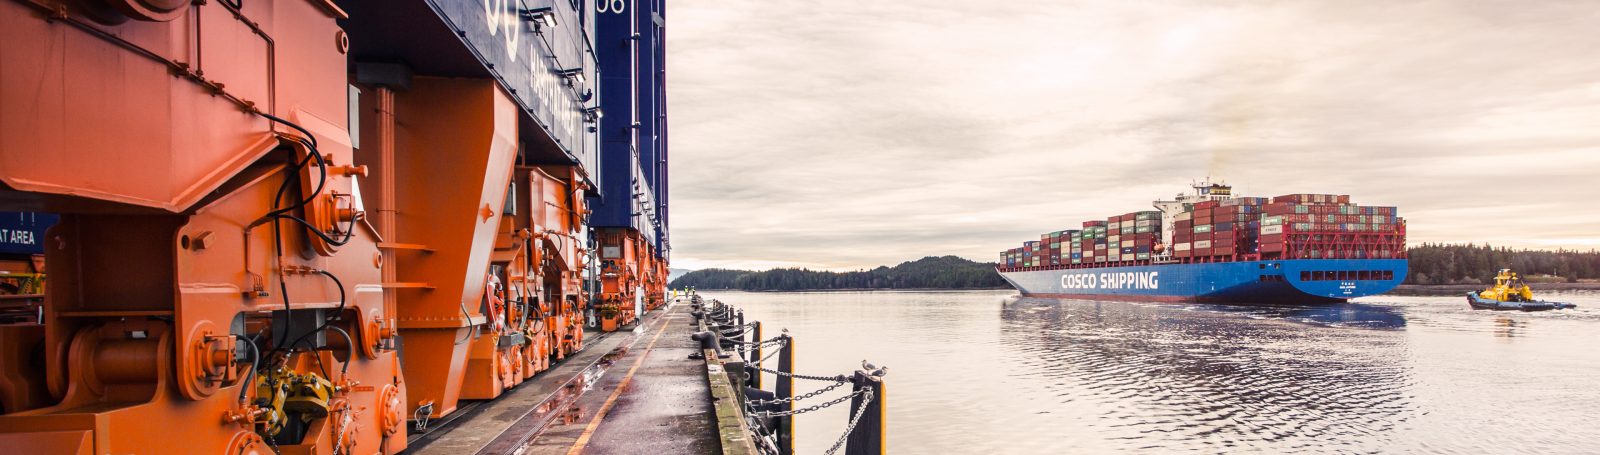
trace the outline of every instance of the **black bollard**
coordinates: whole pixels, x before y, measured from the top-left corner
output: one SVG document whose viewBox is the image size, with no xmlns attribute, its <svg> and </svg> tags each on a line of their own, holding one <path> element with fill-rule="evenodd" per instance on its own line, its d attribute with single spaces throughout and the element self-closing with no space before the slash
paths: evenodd
<svg viewBox="0 0 1600 455">
<path fill-rule="evenodd" d="M 718 358 L 722 358 L 719 334 L 714 331 L 702 331 L 691 334 L 690 339 L 699 343 L 699 349 L 689 355 L 689 359 L 700 359 L 704 357 L 704 352 L 709 349 L 714 351 L 718 356 Z"/>
</svg>

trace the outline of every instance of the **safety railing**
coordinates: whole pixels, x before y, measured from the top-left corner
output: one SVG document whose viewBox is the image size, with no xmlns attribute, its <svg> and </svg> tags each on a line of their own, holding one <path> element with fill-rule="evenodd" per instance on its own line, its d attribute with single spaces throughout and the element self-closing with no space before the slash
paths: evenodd
<svg viewBox="0 0 1600 455">
<path fill-rule="evenodd" d="M 757 454 L 790 455 L 795 453 L 794 416 L 850 402 L 850 413 L 842 433 L 824 454 L 833 455 L 843 448 L 845 455 L 881 455 L 886 453 L 886 394 L 884 380 L 887 369 L 863 361 L 861 369 L 848 374 L 821 376 L 795 373 L 795 339 L 785 330 L 772 338 L 764 338 L 761 321 L 746 321 L 743 310 L 713 299 L 707 304 L 700 295 L 692 295 L 694 322 L 699 330 L 690 337 L 700 343 L 700 353 L 695 357 L 705 359 L 725 454 Z M 809 392 L 796 394 L 796 380 L 819 384 Z M 774 384 L 763 384 L 763 373 L 773 374 Z M 846 385 L 850 386 L 848 393 L 836 392 Z"/>
</svg>

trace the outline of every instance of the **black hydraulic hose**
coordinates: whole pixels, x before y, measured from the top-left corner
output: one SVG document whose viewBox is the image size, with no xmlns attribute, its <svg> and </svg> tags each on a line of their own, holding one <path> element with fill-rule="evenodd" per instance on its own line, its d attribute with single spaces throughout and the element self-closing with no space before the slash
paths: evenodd
<svg viewBox="0 0 1600 455">
<path fill-rule="evenodd" d="M 313 147 L 316 143 L 315 135 L 313 135 L 306 129 L 297 124 L 268 113 L 262 112 L 258 112 L 259 115 L 267 119 L 290 127 L 302 133 L 310 142 Z"/>
<path fill-rule="evenodd" d="M 260 353 L 259 348 L 255 346 L 253 339 L 247 338 L 242 335 L 233 335 L 251 348 L 252 355 L 251 366 L 243 382 L 239 393 L 238 400 L 241 405 L 246 403 L 247 391 L 252 387 L 252 383 L 260 363 Z"/>
<path fill-rule="evenodd" d="M 353 222 L 352 220 L 351 232 L 347 232 L 343 239 L 336 239 L 312 225 L 307 221 L 302 218 L 292 215 L 286 214 L 276 215 L 276 218 L 285 219 L 292 221 L 304 227 L 309 231 L 327 243 L 336 246 L 342 246 L 348 243 L 353 237 Z"/>
<path fill-rule="evenodd" d="M 472 336 L 472 332 L 475 326 L 471 324 L 471 316 L 463 302 L 458 305 L 460 305 L 460 310 L 465 319 L 466 326 L 468 329 L 463 338 L 457 340 L 453 345 L 459 345 L 469 340 Z"/>
<path fill-rule="evenodd" d="M 356 347 L 350 334 L 343 329 L 336 326 L 328 326 L 327 328 L 335 331 L 341 334 L 346 339 L 348 351 L 346 360 L 343 363 L 341 370 L 341 378 L 347 377 L 348 368 L 351 362 L 355 360 L 356 352 Z"/>
<path fill-rule="evenodd" d="M 292 346 L 300 344 L 306 338 L 329 328 L 338 328 L 330 325 L 332 321 L 340 319 L 347 304 L 346 293 L 341 281 L 334 275 L 324 270 L 318 270 L 315 272 L 332 280 L 339 292 L 339 304 L 335 311 L 314 329 L 302 335 L 288 345 Z"/>
<path fill-rule="evenodd" d="M 320 354 L 317 353 L 318 349 L 307 340 L 300 343 L 309 348 L 307 352 L 314 354 L 314 357 L 317 361 L 319 368 L 323 372 L 324 377 L 331 378 L 331 377 Z M 293 347 L 291 349 L 286 356 L 293 356 Z"/>
</svg>

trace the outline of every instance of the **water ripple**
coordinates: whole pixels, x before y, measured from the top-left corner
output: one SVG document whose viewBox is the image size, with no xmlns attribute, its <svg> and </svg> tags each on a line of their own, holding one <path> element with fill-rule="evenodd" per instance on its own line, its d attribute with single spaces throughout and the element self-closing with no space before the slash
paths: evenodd
<svg viewBox="0 0 1600 455">
<path fill-rule="evenodd" d="M 738 303 L 769 328 L 789 328 L 798 341 L 802 372 L 831 374 L 852 369 L 864 358 L 889 366 L 889 444 L 893 453 L 971 453 L 998 454 L 1149 452 L 1382 453 L 1595 453 L 1600 446 L 1600 419 L 1593 418 L 1600 405 L 1600 350 L 1594 350 L 1600 330 L 1600 292 L 1549 293 L 1548 297 L 1580 304 L 1576 311 L 1536 313 L 1471 311 L 1459 295 L 1378 296 L 1343 305 L 1235 306 L 1040 300 L 989 292 L 871 292 L 863 293 L 716 293 L 713 297 Z M 818 453 L 832 444 L 847 417 L 841 406 L 799 416 L 799 453 Z"/>
<path fill-rule="evenodd" d="M 1403 319 L 1379 307 L 1331 308 L 1254 308 L 1238 311 L 1210 306 L 1179 307 L 1102 302 L 1020 299 L 1002 309 L 1002 347 L 1031 353 L 1041 361 L 1027 362 L 1067 395 L 1093 404 L 1098 413 L 1083 423 L 1130 450 L 1190 450 L 1198 440 L 1227 447 L 1271 446 L 1282 452 L 1320 452 L 1332 447 L 1382 447 L 1390 429 L 1406 420 L 1412 410 L 1407 391 L 1413 384 L 1400 360 L 1406 356 L 1405 338 L 1398 331 L 1372 330 L 1331 335 L 1307 331 L 1295 322 L 1354 321 L 1372 327 L 1403 327 Z"/>
</svg>

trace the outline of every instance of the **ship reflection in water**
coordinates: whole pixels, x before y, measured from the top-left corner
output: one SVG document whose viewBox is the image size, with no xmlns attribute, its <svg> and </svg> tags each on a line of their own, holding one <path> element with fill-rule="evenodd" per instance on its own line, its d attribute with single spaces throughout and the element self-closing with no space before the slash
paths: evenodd
<svg viewBox="0 0 1600 455">
<path fill-rule="evenodd" d="M 1369 297 L 1349 304 L 1278 306 L 1190 305 L 1021 298 L 998 292 L 716 293 L 706 294 L 740 304 L 769 328 L 785 327 L 807 335 L 798 351 L 800 370 L 831 373 L 858 363 L 863 356 L 878 364 L 889 365 L 889 445 L 893 453 L 981 453 L 985 454 L 1231 452 L 1292 453 L 1595 453 L 1600 445 L 1600 382 L 1600 292 L 1563 292 L 1561 300 L 1580 304 L 1577 310 L 1536 313 L 1472 311 L 1459 295 Z M 829 409 L 802 415 L 798 424 L 800 453 L 823 452 L 838 437 L 844 410 Z"/>
<path fill-rule="evenodd" d="M 1259 307 L 1207 305 L 1179 306 L 1023 299 L 1002 309 L 1002 343 L 1010 348 L 1038 353 L 1035 358 L 1023 360 L 1022 374 L 1046 378 L 1064 411 L 1095 431 L 1094 437 L 1125 449 L 1162 450 L 1209 447 L 1222 452 L 1252 447 L 1344 449 L 1385 446 L 1395 427 L 1405 423 L 1413 406 L 1409 390 L 1415 385 L 1404 361 L 1408 355 L 1404 336 L 1389 330 L 1351 330 L 1331 334 L 1305 325 L 1394 329 L 1406 327 L 1404 316 L 1387 307 L 1357 304 Z"/>
</svg>

